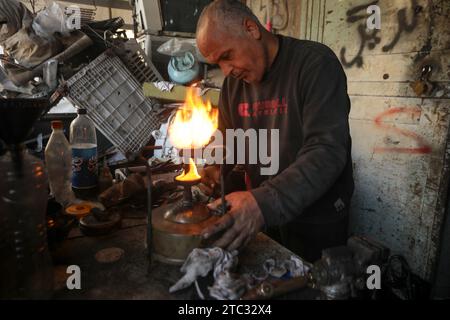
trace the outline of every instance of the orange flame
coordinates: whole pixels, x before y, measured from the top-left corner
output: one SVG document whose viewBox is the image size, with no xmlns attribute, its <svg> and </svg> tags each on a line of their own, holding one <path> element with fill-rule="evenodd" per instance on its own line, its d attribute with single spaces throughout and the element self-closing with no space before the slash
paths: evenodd
<svg viewBox="0 0 450 320">
<path fill-rule="evenodd" d="M 193 181 L 201 179 L 201 177 L 198 173 L 196 166 L 192 158 L 190 158 L 189 163 L 189 168 L 187 174 L 184 169 L 182 173 L 182 174 L 176 177 L 175 179 L 178 181 Z"/>
<path fill-rule="evenodd" d="M 212 107 L 210 101 L 204 102 L 195 92 L 195 88 L 192 87 L 187 90 L 185 103 L 177 112 L 168 129 L 169 139 L 173 146 L 179 149 L 196 149 L 201 148 L 208 144 L 211 138 L 218 126 L 218 110 Z M 181 175 L 175 178 L 178 181 L 194 181 L 200 179 L 194 160 L 190 157 L 189 164 L 189 168 L 188 172 L 183 171 Z"/>
<path fill-rule="evenodd" d="M 186 96 L 186 100 L 182 108 L 178 110 L 172 122 L 169 127 L 169 138 L 172 145 L 179 149 L 193 149 L 200 148 L 209 143 L 211 137 L 218 127 L 218 112 L 217 108 L 212 108 L 210 101 L 205 103 L 202 98 L 195 94 L 195 88 L 188 88 Z"/>
</svg>

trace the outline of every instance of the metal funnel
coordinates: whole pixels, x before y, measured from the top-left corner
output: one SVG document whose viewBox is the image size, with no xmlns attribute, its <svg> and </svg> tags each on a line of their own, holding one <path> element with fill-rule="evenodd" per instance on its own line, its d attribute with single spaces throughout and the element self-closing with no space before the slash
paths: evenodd
<svg viewBox="0 0 450 320">
<path fill-rule="evenodd" d="M 0 139 L 4 141 L 8 145 L 17 145 L 24 141 L 30 133 L 34 124 L 38 119 L 42 115 L 48 110 L 49 104 L 49 99 L 23 99 L 19 98 L 17 99 L 0 99 Z"/>
</svg>

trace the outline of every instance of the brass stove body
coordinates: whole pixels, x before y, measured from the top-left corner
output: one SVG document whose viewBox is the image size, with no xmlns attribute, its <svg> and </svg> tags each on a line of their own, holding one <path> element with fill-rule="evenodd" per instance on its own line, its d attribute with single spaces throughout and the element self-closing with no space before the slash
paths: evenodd
<svg viewBox="0 0 450 320">
<path fill-rule="evenodd" d="M 172 203 L 167 203 L 154 210 L 152 214 L 152 256 L 157 260 L 161 262 L 170 264 L 181 265 L 193 249 L 205 246 L 200 235 L 204 229 L 218 221 L 219 217 L 211 214 L 207 208 L 205 203 L 201 203 L 192 197 L 191 187 L 200 181 L 176 181 L 176 182 L 184 187 L 183 198 Z"/>
</svg>

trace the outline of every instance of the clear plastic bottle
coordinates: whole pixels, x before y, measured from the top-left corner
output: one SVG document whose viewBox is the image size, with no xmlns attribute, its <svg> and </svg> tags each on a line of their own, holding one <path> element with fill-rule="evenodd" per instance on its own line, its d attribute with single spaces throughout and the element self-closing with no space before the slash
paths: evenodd
<svg viewBox="0 0 450 320">
<path fill-rule="evenodd" d="M 47 99 L 0 99 L 0 144 L 4 143 L 3 152 L 0 156 L 0 300 L 19 299 L 47 299 L 52 297 L 54 275 L 51 256 L 48 248 L 46 227 L 47 225 L 46 216 L 48 197 L 48 181 L 44 163 L 39 159 L 29 153 L 23 141 L 29 133 L 34 122 L 47 108 L 49 103 Z"/>
<path fill-rule="evenodd" d="M 75 198 L 71 188 L 72 164 L 72 154 L 70 145 L 64 134 L 62 121 L 52 121 L 51 125 L 53 131 L 47 144 L 45 151 L 45 159 L 48 175 L 50 190 L 56 201 L 62 205 L 67 206 L 74 202 Z"/>
<path fill-rule="evenodd" d="M 83 191 L 83 194 L 90 195 L 97 190 L 98 176 L 97 145 L 96 133 L 95 126 L 92 120 L 88 118 L 86 109 L 77 109 L 78 117 L 72 121 L 70 128 L 70 141 L 72 149 L 72 187 L 76 193 L 78 191 Z"/>
<path fill-rule="evenodd" d="M 42 161 L 28 153 L 24 145 L 10 146 L 6 154 L 0 157 L 0 208 L 0 300 L 9 299 L 51 299 L 53 292 L 53 272 L 52 261 L 47 242 L 46 221 L 45 215 L 48 197 L 48 184 L 44 165 Z"/>
</svg>

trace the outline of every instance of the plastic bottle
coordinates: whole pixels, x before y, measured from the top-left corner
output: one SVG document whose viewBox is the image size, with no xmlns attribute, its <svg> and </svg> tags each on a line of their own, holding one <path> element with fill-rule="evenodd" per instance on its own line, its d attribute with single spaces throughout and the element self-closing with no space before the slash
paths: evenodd
<svg viewBox="0 0 450 320">
<path fill-rule="evenodd" d="M 33 124 L 49 105 L 48 99 L 32 99 L 12 98 L 10 99 L 0 99 L 0 142 L 3 146 L 3 153 L 0 157 L 0 300 L 21 299 L 48 299 L 52 297 L 54 275 L 51 256 L 48 248 L 46 227 L 47 225 L 46 216 L 48 197 L 48 179 L 43 161 L 29 153 L 24 142 Z M 4 310 L 2 319 L 7 317 Z"/>
<path fill-rule="evenodd" d="M 51 257 L 48 247 L 46 235 L 46 210 L 48 195 L 48 186 L 44 163 L 29 153 L 23 145 L 11 147 L 0 159 L 0 209 L 0 300 L 19 299 L 51 299 L 53 292 L 53 270 Z"/>
<path fill-rule="evenodd" d="M 52 121 L 51 124 L 53 132 L 47 144 L 45 151 L 45 159 L 48 175 L 50 190 L 56 201 L 64 206 L 70 205 L 74 200 L 74 195 L 71 189 L 72 163 L 72 159 L 71 148 L 63 132 L 63 123 L 60 121 Z"/>
<path fill-rule="evenodd" d="M 87 116 L 87 112 L 86 109 L 77 109 L 78 117 L 72 121 L 70 128 L 70 141 L 72 149 L 72 187 L 74 191 L 83 197 L 92 197 L 97 190 L 98 176 L 97 145 L 96 132 L 94 124 Z"/>
</svg>

